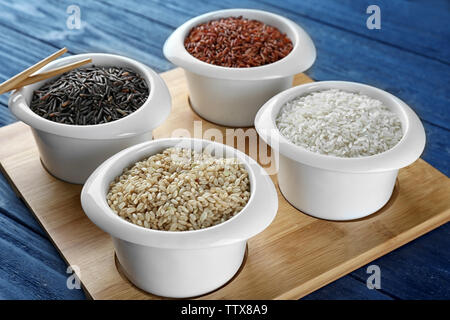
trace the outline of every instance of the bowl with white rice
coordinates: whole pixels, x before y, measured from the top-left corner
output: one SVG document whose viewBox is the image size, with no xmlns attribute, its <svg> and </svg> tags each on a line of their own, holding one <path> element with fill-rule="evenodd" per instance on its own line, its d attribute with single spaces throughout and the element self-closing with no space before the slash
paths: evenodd
<svg viewBox="0 0 450 320">
<path fill-rule="evenodd" d="M 411 164 L 419 158 L 425 146 L 425 132 L 421 121 L 411 108 L 392 94 L 377 88 L 359 83 L 340 81 L 323 81 L 298 86 L 287 90 L 273 97 L 260 110 L 255 119 L 255 126 L 261 138 L 275 151 L 278 173 L 278 182 L 281 193 L 291 204 L 301 211 L 315 217 L 332 220 L 350 220 L 365 217 L 377 211 L 385 205 L 391 197 L 399 169 Z"/>
<path fill-rule="evenodd" d="M 193 297 L 213 291 L 223 285 L 233 277 L 242 265 L 245 255 L 247 240 L 265 229 L 275 217 L 278 207 L 278 200 L 276 190 L 270 178 L 256 162 L 243 153 L 229 146 L 206 140 L 182 138 L 171 138 L 152 141 L 133 146 L 118 153 L 107 160 L 90 176 L 83 188 L 81 195 L 82 207 L 89 219 L 112 237 L 116 255 L 122 270 L 129 280 L 141 289 L 160 296 L 179 298 Z"/>
</svg>

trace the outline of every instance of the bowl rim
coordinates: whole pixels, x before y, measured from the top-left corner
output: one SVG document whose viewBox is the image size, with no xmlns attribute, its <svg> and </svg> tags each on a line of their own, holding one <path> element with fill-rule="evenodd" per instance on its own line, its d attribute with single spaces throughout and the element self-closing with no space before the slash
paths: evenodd
<svg viewBox="0 0 450 320">
<path fill-rule="evenodd" d="M 31 110 L 27 102 L 27 98 L 31 99 L 33 92 L 47 82 L 58 77 L 58 76 L 27 86 L 13 92 L 9 99 L 8 104 L 10 110 L 17 118 L 30 126 L 34 129 L 57 135 L 71 138 L 93 140 L 116 139 L 128 138 L 134 136 L 150 131 L 160 125 L 169 115 L 171 108 L 171 98 L 167 86 L 157 73 L 145 65 L 133 59 L 118 55 L 103 53 L 85 53 L 65 57 L 53 61 L 38 71 L 42 72 L 66 64 L 82 60 L 88 58 L 92 58 L 93 62 L 81 67 L 88 67 L 93 65 L 100 66 L 109 66 L 119 64 L 123 67 L 127 67 L 140 74 L 147 83 L 149 87 L 149 96 L 142 106 L 129 115 L 114 121 L 103 124 L 91 125 L 73 125 L 54 122 L 38 115 Z"/>
<path fill-rule="evenodd" d="M 129 242 L 152 247 L 186 249 L 203 248 L 227 245 L 248 239 L 265 229 L 275 217 L 278 207 L 278 197 L 272 181 L 263 168 L 251 158 L 239 150 L 223 144 L 203 139 L 183 138 L 165 138 L 142 143 L 125 149 L 111 157 L 98 167 L 87 180 L 81 192 L 81 202 L 83 210 L 90 220 L 103 230 L 112 236 Z M 227 157 L 233 156 L 242 161 L 248 170 L 251 188 L 251 195 L 247 204 L 241 211 L 227 221 L 207 228 L 190 231 L 166 231 L 149 229 L 136 225 L 125 220 L 114 213 L 107 203 L 106 195 L 110 182 L 122 173 L 123 169 L 144 158 L 160 152 L 168 147 L 188 145 L 197 150 L 207 148 L 219 148 L 224 151 Z"/>
<path fill-rule="evenodd" d="M 424 149 L 426 141 L 425 130 L 419 118 L 409 106 L 397 97 L 381 89 L 361 83 L 345 81 L 318 81 L 293 87 L 278 94 L 265 103 L 258 112 L 255 118 L 255 128 L 262 139 L 280 154 L 302 164 L 321 169 L 347 173 L 371 173 L 396 170 L 409 165 L 419 158 Z M 283 105 L 296 97 L 329 89 L 338 89 L 350 92 L 361 93 L 373 98 L 380 100 L 391 110 L 397 113 L 402 123 L 403 137 L 393 148 L 378 154 L 363 157 L 347 158 L 317 153 L 296 145 L 281 134 L 276 125 L 275 119 Z"/>
<path fill-rule="evenodd" d="M 293 21 L 277 14 L 261 10 L 239 8 L 235 9 L 226 9 L 209 12 L 195 17 L 187 21 L 177 28 L 167 39 L 164 44 L 163 51 L 165 57 L 174 64 L 194 73 L 208 77 L 229 80 L 263 80 L 274 79 L 293 75 L 304 71 L 311 67 L 316 58 L 316 50 L 313 41 L 306 31 Z M 271 24 L 270 21 L 276 21 L 281 24 L 292 33 L 293 38 L 290 38 L 294 45 L 292 51 L 284 58 L 275 62 L 261 66 L 246 68 L 234 68 L 219 66 L 207 63 L 200 60 L 191 55 L 184 47 L 184 40 L 190 30 L 199 24 L 215 19 L 231 16 L 241 16 L 262 21 Z"/>
</svg>

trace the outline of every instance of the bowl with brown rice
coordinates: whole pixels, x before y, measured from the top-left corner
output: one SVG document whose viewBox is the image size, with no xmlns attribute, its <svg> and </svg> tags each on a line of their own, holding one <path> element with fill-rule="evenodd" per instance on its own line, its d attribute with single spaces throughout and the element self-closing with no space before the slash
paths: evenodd
<svg viewBox="0 0 450 320">
<path fill-rule="evenodd" d="M 250 9 L 229 9 L 210 12 L 193 18 L 183 24 L 174 31 L 165 42 L 163 50 L 165 57 L 174 64 L 184 69 L 188 84 L 190 103 L 195 112 L 207 120 L 224 126 L 239 127 L 253 126 L 255 116 L 259 108 L 274 95 L 292 86 L 293 76 L 308 69 L 313 63 L 316 57 L 315 47 L 309 35 L 296 23 L 282 16 L 265 11 Z"/>
<path fill-rule="evenodd" d="M 351 220 L 368 216 L 383 207 L 391 197 L 399 169 L 410 165 L 420 157 L 425 145 L 425 132 L 421 121 L 411 108 L 395 96 L 383 90 L 364 84 L 342 81 L 323 81 L 298 86 L 285 91 L 273 97 L 259 111 L 255 120 L 255 126 L 261 138 L 274 149 L 277 164 L 279 188 L 284 197 L 294 206 L 302 212 L 319 218 L 333 220 Z"/>
<path fill-rule="evenodd" d="M 206 140 L 182 138 L 169 138 L 143 143 L 124 150 L 105 161 L 89 178 L 83 188 L 81 195 L 82 207 L 87 216 L 100 228 L 111 235 L 118 261 L 129 280 L 141 289 L 160 296 L 182 298 L 201 295 L 216 289 L 231 279 L 242 265 L 246 249 L 247 240 L 265 229 L 275 217 L 278 207 L 276 190 L 269 176 L 256 162 L 243 153 L 229 146 Z"/>
</svg>

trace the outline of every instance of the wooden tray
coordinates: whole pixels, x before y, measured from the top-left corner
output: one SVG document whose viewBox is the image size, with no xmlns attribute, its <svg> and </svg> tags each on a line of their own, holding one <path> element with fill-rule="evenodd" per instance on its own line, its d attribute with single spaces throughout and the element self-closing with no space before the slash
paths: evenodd
<svg viewBox="0 0 450 320">
<path fill-rule="evenodd" d="M 297 299 L 416 238 L 448 221 L 450 217 L 450 179 L 419 158 L 413 165 L 400 170 L 393 196 L 385 207 L 369 217 L 349 222 L 333 222 L 321 220 L 303 214 L 290 205 L 278 192 L 279 209 L 276 219 L 265 231 L 249 240 L 247 258 L 239 273 L 228 284 L 213 292 L 198 298 L 205 299 Z M 59 181 L 46 172 L 42 165 L 29 127 L 20 122 L 0 129 L 0 162 L 4 173 L 46 231 L 68 264 L 79 266 L 81 273 L 81 280 L 87 295 L 95 299 L 162 299 L 137 289 L 121 275 L 115 263 L 113 246 L 109 236 L 92 224 L 82 211 L 79 198 L 81 186 Z M 170 89 L 173 101 L 173 109 L 167 121 L 153 133 L 156 138 L 171 136 L 174 129 L 184 128 L 193 133 L 195 120 L 201 120 L 189 107 L 185 78 L 181 69 L 176 69 L 162 74 Z M 202 130 L 217 128 L 225 133 L 224 128 L 202 120 Z M 313 81 L 304 75 L 297 75 L 294 82 L 298 84 Z M 272 176 L 275 184 L 277 176 Z"/>
</svg>

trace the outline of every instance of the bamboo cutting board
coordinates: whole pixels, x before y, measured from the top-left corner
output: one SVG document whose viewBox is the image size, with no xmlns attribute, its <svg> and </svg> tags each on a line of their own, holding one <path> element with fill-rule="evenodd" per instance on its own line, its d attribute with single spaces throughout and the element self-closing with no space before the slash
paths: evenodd
<svg viewBox="0 0 450 320">
<path fill-rule="evenodd" d="M 420 158 L 412 165 L 400 170 L 397 183 L 391 200 L 378 212 L 366 218 L 348 222 L 334 222 L 316 219 L 302 213 L 287 203 L 278 190 L 279 206 L 277 216 L 271 225 L 263 232 L 248 241 L 247 258 L 237 275 L 227 285 L 199 299 L 297 299 L 418 237 L 448 221 L 450 217 L 450 179 Z M 22 123 L 16 123 L 0 129 L 0 161 L 3 172 L 46 231 L 67 263 L 79 267 L 83 286 L 88 296 L 94 299 L 162 299 L 137 289 L 123 277 L 115 261 L 113 246 L 109 236 L 92 224 L 82 211 L 79 198 L 81 186 L 59 181 L 46 172 L 42 165 L 29 127 Z M 164 124 L 154 132 L 155 139 L 170 136 L 175 129 L 184 128 L 192 134 L 201 123 L 201 131 L 216 128 L 226 136 L 226 129 L 200 119 L 191 109 L 188 102 L 187 88 L 184 75 L 180 68 L 161 74 L 171 90 L 173 110 Z M 294 84 L 312 82 L 306 75 L 297 75 Z M 271 176 L 275 184 L 277 176 Z"/>
</svg>

